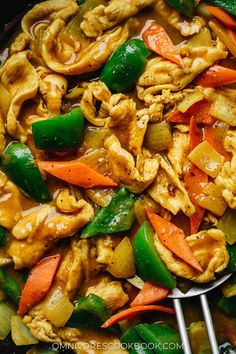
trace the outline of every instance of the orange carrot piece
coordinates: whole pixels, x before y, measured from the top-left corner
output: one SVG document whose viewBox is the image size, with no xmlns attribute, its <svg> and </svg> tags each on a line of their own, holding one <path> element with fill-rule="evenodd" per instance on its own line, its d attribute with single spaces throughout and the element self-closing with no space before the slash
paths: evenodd
<svg viewBox="0 0 236 354">
<path fill-rule="evenodd" d="M 235 46 L 236 48 L 236 32 L 228 28 L 226 30 L 228 35 L 231 39 Z"/>
<path fill-rule="evenodd" d="M 154 305 L 149 305 L 145 306 L 139 306 L 127 309 L 116 314 L 110 317 L 101 327 L 103 328 L 107 328 L 121 321 L 132 318 L 134 317 L 150 311 L 159 311 L 170 314 L 175 314 L 174 309 L 162 306 Z"/>
<path fill-rule="evenodd" d="M 155 231 L 163 245 L 167 247 L 168 249 L 199 272 L 203 272 L 202 268 L 193 254 L 191 249 L 187 242 L 183 231 L 172 223 L 165 219 L 159 216 L 152 211 L 146 210 L 147 215 L 150 222 Z"/>
<path fill-rule="evenodd" d="M 43 170 L 53 175 L 54 176 L 72 184 L 87 188 L 91 188 L 97 186 L 112 187 L 116 187 L 117 183 L 106 177 L 102 175 L 90 167 L 86 165 L 78 160 L 73 161 L 55 162 L 42 161 L 38 161 L 38 166 Z"/>
<path fill-rule="evenodd" d="M 212 102 L 210 102 L 206 100 L 202 100 L 202 101 L 197 102 L 190 107 L 186 112 L 191 118 L 192 116 L 197 124 L 210 125 L 214 124 L 215 120 L 212 116 L 211 113 Z"/>
<path fill-rule="evenodd" d="M 225 157 L 225 161 L 231 161 L 231 159 L 232 157 L 230 153 L 225 150 L 223 143 L 223 139 L 220 139 L 220 138 L 215 132 L 214 126 L 206 126 L 208 127 L 204 127 L 204 140 L 208 141 L 209 144 L 220 154 Z"/>
<path fill-rule="evenodd" d="M 196 210 L 194 214 L 190 219 L 190 230 L 191 234 L 195 234 L 198 230 L 201 223 L 204 215 L 205 213 L 205 209 L 198 205 L 197 197 L 198 198 L 202 193 L 203 195 L 203 188 L 208 182 L 208 178 L 207 174 L 202 171 L 197 167 L 193 164 L 191 164 L 186 173 L 184 176 L 184 180 L 187 192 L 191 201 L 194 205 Z"/>
<path fill-rule="evenodd" d="M 188 124 L 189 124 L 190 118 L 188 115 L 183 113 L 179 111 L 175 111 L 171 113 L 167 116 L 166 121 L 171 123 Z"/>
<path fill-rule="evenodd" d="M 198 127 L 196 122 L 194 118 L 195 117 L 191 117 L 190 122 L 190 132 L 189 130 L 190 137 L 190 141 L 189 150 L 191 151 L 198 145 L 203 141 L 203 133 L 202 129 Z"/>
<path fill-rule="evenodd" d="M 219 7 L 209 5 L 205 5 L 205 9 L 215 17 L 221 22 L 228 27 L 232 29 L 236 29 L 236 22 L 233 17 L 228 14 L 227 12 L 222 9 L 218 8 Z"/>
<path fill-rule="evenodd" d="M 180 52 L 175 46 L 163 27 L 159 25 L 155 22 L 152 22 L 151 24 L 142 34 L 143 39 L 148 48 L 158 54 L 174 62 L 180 66 L 181 68 L 185 67 L 182 59 L 180 55 Z"/>
<path fill-rule="evenodd" d="M 159 301 L 167 297 L 170 291 L 171 290 L 167 288 L 150 282 L 146 282 L 143 287 L 135 298 L 130 305 L 132 307 L 147 305 L 151 304 L 151 303 Z"/>
<path fill-rule="evenodd" d="M 20 300 L 18 314 L 22 315 L 39 302 L 46 296 L 50 288 L 61 258 L 60 254 L 50 256 L 43 259 L 32 268 L 26 282 L 24 287 L 22 293 Z"/>
<path fill-rule="evenodd" d="M 214 65 L 211 67 L 197 78 L 196 83 L 204 87 L 215 87 L 219 86 L 226 85 L 236 82 L 236 70 L 234 70 L 218 65 Z"/>
</svg>

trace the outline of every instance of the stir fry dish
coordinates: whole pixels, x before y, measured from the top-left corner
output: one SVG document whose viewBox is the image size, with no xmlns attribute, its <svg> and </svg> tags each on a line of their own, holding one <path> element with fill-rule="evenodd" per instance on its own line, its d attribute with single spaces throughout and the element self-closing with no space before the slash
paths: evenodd
<svg viewBox="0 0 236 354">
<path fill-rule="evenodd" d="M 168 295 L 176 288 L 185 293 L 195 285 L 205 285 L 225 274 L 234 273 L 236 266 L 236 6 L 233 0 L 211 0 L 204 2 L 197 0 L 85 0 L 48 0 L 39 2 L 25 13 L 18 28 L 1 50 L 0 87 L 0 352 L 7 353 L 1 346 L 8 341 L 28 354 L 73 352 L 80 353 L 182 354 L 183 350 L 172 302 Z M 234 275 L 210 297 L 217 338 L 222 353 L 236 353 L 236 279 Z M 211 353 L 205 325 L 196 301 L 186 304 L 186 319 L 194 354 Z"/>
</svg>

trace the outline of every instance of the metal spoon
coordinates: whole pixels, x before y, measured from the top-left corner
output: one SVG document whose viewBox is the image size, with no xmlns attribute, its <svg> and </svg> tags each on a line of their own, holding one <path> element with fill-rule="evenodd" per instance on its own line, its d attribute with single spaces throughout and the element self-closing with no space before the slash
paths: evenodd
<svg viewBox="0 0 236 354">
<path fill-rule="evenodd" d="M 168 297 L 172 299 L 174 304 L 178 325 L 183 345 L 183 349 L 185 354 L 192 354 L 191 347 L 187 331 L 187 329 L 184 317 L 181 303 L 181 299 L 185 299 L 199 296 L 206 325 L 209 340 L 212 352 L 212 354 L 219 354 L 219 350 L 213 324 L 212 318 L 209 307 L 207 299 L 206 293 L 214 289 L 224 283 L 232 274 L 227 274 L 207 284 L 193 286 L 187 293 L 183 293 L 177 288 L 173 289 L 171 293 Z M 143 287 L 144 283 L 142 279 L 137 276 L 133 278 L 127 279 L 128 282 L 140 289 Z"/>
</svg>

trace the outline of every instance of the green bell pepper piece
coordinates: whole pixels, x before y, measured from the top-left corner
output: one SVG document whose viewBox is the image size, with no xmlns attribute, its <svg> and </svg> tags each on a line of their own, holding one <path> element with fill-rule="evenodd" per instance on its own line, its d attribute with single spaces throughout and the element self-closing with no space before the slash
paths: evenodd
<svg viewBox="0 0 236 354">
<path fill-rule="evenodd" d="M 236 317 L 236 296 L 228 298 L 224 297 L 223 297 L 219 300 L 218 305 L 223 311 L 227 315 L 231 317 Z"/>
<path fill-rule="evenodd" d="M 163 323 L 161 324 L 141 324 L 136 326 L 135 328 L 139 336 L 147 343 L 149 343 L 150 348 L 154 347 L 153 348 L 154 353 L 159 354 L 159 353 L 172 354 L 183 354 L 182 343 L 178 332 L 168 325 Z"/>
<path fill-rule="evenodd" d="M 81 238 L 89 238 L 95 236 L 120 232 L 129 230 L 132 226 L 135 219 L 134 205 L 137 198 L 126 189 L 127 188 L 121 187 L 116 193 L 107 207 L 101 209 L 96 213 L 94 218 L 91 222 L 86 225 L 81 234 Z"/>
<path fill-rule="evenodd" d="M 189 17 L 193 17 L 194 13 L 194 6 L 195 4 L 194 0 L 167 0 L 167 3 L 172 6 L 175 10 L 179 11 L 180 13 Z"/>
<path fill-rule="evenodd" d="M 225 212 L 224 214 L 219 220 L 217 224 L 217 228 L 225 233 L 227 242 L 231 245 L 235 243 L 236 241 L 236 231 L 235 233 L 236 227 L 236 210 L 235 210 L 228 208 Z"/>
<path fill-rule="evenodd" d="M 25 145 L 21 143 L 17 142 L 11 142 L 6 148 L 0 161 L 0 166 L 4 173 L 26 194 L 32 198 L 39 202 L 46 202 L 51 201 L 51 197 L 47 188 L 45 181 L 44 181 L 40 172 L 36 165 L 34 158 L 29 148 Z"/>
<path fill-rule="evenodd" d="M 234 16 L 236 16 L 236 4 L 235 0 L 207 0 L 208 3 L 212 3 L 211 4 L 221 8 L 229 13 Z"/>
<path fill-rule="evenodd" d="M 77 108 L 68 113 L 52 118 L 38 121 L 32 124 L 32 129 L 34 141 L 37 148 L 42 150 L 51 151 L 67 151 L 71 149 L 75 149 L 79 147 L 83 141 L 84 133 L 84 117 L 81 108 Z"/>
<path fill-rule="evenodd" d="M 16 279 L 9 277 L 3 268 L 0 268 L 0 287 L 4 292 L 7 296 L 8 296 L 18 305 L 21 294 L 21 290 L 19 285 Z"/>
<path fill-rule="evenodd" d="M 103 68 L 100 76 L 100 80 L 103 81 L 112 92 L 120 93 L 121 92 L 127 92 L 133 89 L 139 78 L 144 71 L 147 64 L 147 58 L 150 54 L 150 53 L 143 41 L 137 38 L 134 38 L 125 43 L 118 48 Z"/>
<path fill-rule="evenodd" d="M 7 231 L 4 227 L 0 226 L 0 247 L 2 247 L 6 244 L 7 238 Z"/>
<path fill-rule="evenodd" d="M 75 309 L 66 325 L 70 327 L 78 327 L 99 328 L 112 314 L 106 309 L 106 303 L 103 299 L 98 296 L 94 294 L 89 294 L 88 296 L 80 298 L 75 304 Z"/>
<path fill-rule="evenodd" d="M 131 327 L 121 336 L 120 340 L 123 345 L 124 349 L 128 349 L 126 350 L 131 354 L 153 354 L 154 352 L 148 348 L 148 346 L 138 334 L 136 330 L 136 327 Z"/>
<path fill-rule="evenodd" d="M 132 243 L 135 261 L 136 265 L 137 273 L 143 280 L 147 281 L 151 281 L 158 284 L 165 286 L 172 289 L 176 287 L 176 281 L 175 279 L 160 256 L 154 244 L 154 232 L 152 228 L 146 220 L 141 226 L 138 231 Z"/>
<path fill-rule="evenodd" d="M 235 271 L 236 269 L 236 243 L 232 245 L 227 244 L 227 249 L 230 257 L 229 262 L 227 268 L 227 269 L 229 273 Z"/>
</svg>

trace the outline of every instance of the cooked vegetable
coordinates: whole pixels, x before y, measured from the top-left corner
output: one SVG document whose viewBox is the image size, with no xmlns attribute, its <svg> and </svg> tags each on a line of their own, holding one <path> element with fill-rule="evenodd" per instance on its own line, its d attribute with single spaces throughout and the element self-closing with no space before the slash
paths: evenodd
<svg viewBox="0 0 236 354">
<path fill-rule="evenodd" d="M 223 311 L 225 314 L 231 317 L 236 317 L 236 296 L 228 298 L 224 297 L 223 297 L 219 300 L 218 305 Z"/>
<path fill-rule="evenodd" d="M 221 94 L 217 94 L 217 96 L 215 100 L 214 101 L 211 111 L 212 116 L 222 121 L 227 123 L 232 126 L 236 126 L 236 104 L 235 100 L 233 100 Z"/>
<path fill-rule="evenodd" d="M 225 233 L 227 242 L 231 245 L 233 245 L 236 241 L 236 232 L 235 234 L 236 226 L 236 211 L 232 209 L 228 208 L 225 213 L 219 220 L 216 227 Z"/>
<path fill-rule="evenodd" d="M 0 340 L 4 340 L 10 332 L 11 330 L 11 318 L 15 313 L 15 312 L 11 306 L 1 301 L 0 304 Z"/>
<path fill-rule="evenodd" d="M 215 121 L 215 122 L 212 126 L 208 126 L 204 127 L 204 140 L 205 140 L 220 154 L 225 157 L 225 161 L 230 161 L 231 159 L 231 154 L 226 151 L 224 147 L 224 138 L 229 126 L 227 123 L 219 121 Z"/>
<path fill-rule="evenodd" d="M 223 26 L 217 20 L 213 20 L 209 22 L 209 25 L 214 32 L 225 45 L 234 57 L 236 57 L 236 45 L 232 39 L 232 35 L 229 34 L 227 29 Z"/>
<path fill-rule="evenodd" d="M 194 11 L 194 4 L 195 6 L 194 0 L 167 0 L 167 3 L 173 7 L 175 9 L 184 15 L 185 15 L 189 17 L 193 17 Z"/>
<path fill-rule="evenodd" d="M 200 206 L 209 210 L 218 216 L 222 216 L 224 213 L 227 207 L 227 203 L 226 202 L 222 196 L 221 188 L 214 184 L 214 183 L 211 182 L 209 183 L 203 187 L 202 191 L 205 193 L 200 195 L 196 198 Z"/>
<path fill-rule="evenodd" d="M 148 48 L 149 49 L 169 60 L 174 62 L 180 66 L 181 68 L 185 67 L 182 59 L 180 55 L 180 52 L 175 46 L 168 35 L 163 27 L 159 25 L 155 22 L 152 22 L 150 25 L 142 34 L 143 39 Z"/>
<path fill-rule="evenodd" d="M 196 353 L 201 353 L 210 354 L 211 350 L 209 341 L 205 322 L 201 321 L 197 321 L 199 322 L 192 322 L 189 327 L 189 333 L 192 350 Z"/>
<path fill-rule="evenodd" d="M 20 297 L 21 293 L 21 290 L 17 280 L 8 275 L 5 270 L 1 267 L 0 268 L 0 287 L 4 292 L 7 296 L 9 296 L 17 305 L 19 302 Z"/>
<path fill-rule="evenodd" d="M 178 111 L 174 111 L 167 115 L 169 116 L 166 117 L 166 121 L 171 123 L 188 124 L 189 124 L 190 118 L 188 115 L 181 112 L 177 110 Z"/>
<path fill-rule="evenodd" d="M 147 343 L 152 343 L 154 346 L 154 352 L 158 353 L 159 352 L 163 352 L 166 354 L 183 354 L 182 343 L 178 332 L 171 327 L 167 324 L 163 323 L 156 323 L 154 324 L 142 324 L 135 326 L 135 328 L 139 336 Z"/>
<path fill-rule="evenodd" d="M 78 160 L 68 161 L 61 162 L 53 161 L 55 162 L 43 161 L 38 161 L 38 166 L 43 170 L 49 173 L 54 176 L 74 185 L 78 185 L 85 188 L 91 188 L 97 186 L 112 187 L 116 187 L 117 183 L 99 173 L 95 170 Z"/>
<path fill-rule="evenodd" d="M 32 335 L 30 330 L 24 323 L 22 317 L 21 317 L 17 315 L 13 315 L 11 318 L 11 335 L 14 342 L 17 346 L 26 345 L 30 345 L 38 343 L 38 340 Z"/>
<path fill-rule="evenodd" d="M 25 145 L 21 143 L 16 142 L 12 142 L 6 148 L 2 157 L 0 161 L 0 167 L 11 180 L 25 193 L 34 199 L 39 202 L 47 202 L 51 200 L 51 197 L 47 188 L 46 184 L 41 175 L 39 170 L 36 166 L 34 158 L 29 148 Z"/>
<path fill-rule="evenodd" d="M 193 163 L 201 170 L 214 179 L 218 174 L 223 165 L 224 161 L 225 160 L 223 156 L 218 153 L 207 141 L 204 141 L 197 146 L 192 150 L 188 156 L 189 160 Z"/>
<path fill-rule="evenodd" d="M 191 116 L 189 130 L 190 139 L 189 150 L 191 151 L 197 147 L 203 140 L 203 132 L 202 128 L 198 127 L 198 126 L 193 116 L 192 118 Z"/>
<path fill-rule="evenodd" d="M 229 69 L 219 65 L 212 65 L 214 66 L 210 67 L 207 71 L 200 75 L 196 81 L 197 84 L 202 86 L 205 87 L 215 87 L 219 86 L 226 85 L 236 82 L 236 70 Z"/>
<path fill-rule="evenodd" d="M 62 327 L 66 324 L 73 312 L 74 308 L 74 307 L 67 297 L 64 294 L 61 288 L 54 288 L 47 296 L 47 297 L 43 303 L 41 308 L 43 313 L 48 320 L 57 327 Z"/>
<path fill-rule="evenodd" d="M 48 292 L 50 288 L 61 258 L 60 254 L 57 255 L 46 257 L 43 259 L 32 268 L 26 282 L 21 295 L 18 313 L 22 315 L 26 312 L 32 307 L 44 298 Z"/>
<path fill-rule="evenodd" d="M 160 151 L 167 150 L 172 144 L 172 136 L 169 124 L 164 121 L 160 123 L 156 123 L 148 124 L 144 140 L 144 144 L 148 149 L 153 150 L 158 152 Z"/>
<path fill-rule="evenodd" d="M 146 219 L 147 221 L 147 217 L 145 209 L 148 209 L 153 211 L 154 212 L 158 213 L 162 210 L 161 209 L 160 205 L 149 196 L 147 195 L 142 195 L 135 203 L 135 208 L 134 206 L 136 218 L 140 226 Z"/>
<path fill-rule="evenodd" d="M 177 106 L 178 111 L 182 112 L 183 113 L 187 112 L 189 108 L 193 106 L 196 103 L 202 101 L 204 97 L 203 98 L 203 94 L 200 90 L 196 90 L 192 93 L 191 93 L 184 97 L 184 98 Z"/>
<path fill-rule="evenodd" d="M 223 285 L 222 290 L 222 294 L 223 292 L 224 297 L 229 298 L 235 296 L 236 296 L 236 273 L 234 273 L 227 282 L 227 283 Z"/>
<path fill-rule="evenodd" d="M 89 296 L 83 297 L 76 301 L 74 311 L 67 324 L 67 326 L 72 327 L 82 327 L 97 328 L 101 326 L 111 315 L 109 311 L 108 311 L 106 307 L 106 303 L 103 299 L 98 296 L 94 294 L 89 294 Z"/>
<path fill-rule="evenodd" d="M 111 262 L 107 268 L 107 271 L 111 273 L 114 277 L 119 278 L 129 278 L 134 276 L 135 274 L 135 265 L 133 253 L 132 246 L 128 237 L 125 237 L 119 244 L 116 248 L 114 252 L 113 257 L 111 260 Z"/>
<path fill-rule="evenodd" d="M 228 28 L 226 30 L 229 37 L 232 41 L 234 46 L 235 46 L 236 49 L 236 33 L 235 31 Z"/>
<path fill-rule="evenodd" d="M 176 226 L 167 220 L 150 211 L 146 211 L 150 222 L 162 244 L 168 248 L 172 252 L 187 263 L 200 272 L 202 272 L 202 268 L 193 254 L 191 249 L 188 244 L 185 238 L 184 232 Z"/>
<path fill-rule="evenodd" d="M 7 238 L 7 231 L 4 227 L 0 226 L 0 247 L 2 247 L 6 244 Z"/>
<path fill-rule="evenodd" d="M 124 347 L 127 347 L 128 352 L 131 354 L 153 354 L 153 350 L 149 349 L 147 345 L 145 347 L 144 344 L 143 339 L 139 336 L 135 328 L 136 327 L 131 327 L 121 336 L 120 340 Z"/>
<path fill-rule="evenodd" d="M 195 165 L 191 164 L 188 168 L 184 176 L 184 180 L 186 188 L 187 191 L 190 198 L 190 199 L 194 205 L 196 210 L 194 214 L 190 219 L 190 233 L 193 234 L 197 233 L 205 213 L 205 209 L 199 206 L 197 198 L 203 193 L 203 188 L 208 182 L 208 178 L 207 174 L 203 172 L 198 168 Z"/>
<path fill-rule="evenodd" d="M 225 25 L 230 28 L 235 29 L 236 29 L 236 20 L 227 13 L 226 11 L 230 12 L 231 13 L 236 16 L 236 4 L 231 1 L 224 1 L 218 0 L 214 1 L 210 0 L 210 2 L 214 3 L 219 6 L 219 7 L 207 5 L 205 6 L 206 10 L 219 20 Z M 232 2 L 230 3 L 232 3 L 230 7 L 226 5 L 228 3 Z M 227 10 L 225 11 L 223 9 Z"/>
<path fill-rule="evenodd" d="M 110 203 L 107 207 L 101 209 L 96 213 L 94 218 L 91 222 L 86 225 L 81 234 L 81 238 L 89 238 L 95 236 L 120 232 L 129 230 L 132 226 L 135 219 L 134 206 L 136 199 L 137 198 L 126 189 L 127 188 L 121 187 L 116 193 L 113 197 Z"/>
<path fill-rule="evenodd" d="M 231 272 L 235 271 L 236 269 L 236 245 L 235 243 L 231 245 L 227 243 L 227 250 L 229 254 L 230 257 L 229 262 L 227 268 L 228 271 Z"/>
<path fill-rule="evenodd" d="M 107 328 L 117 323 L 126 319 L 129 319 L 147 312 L 152 311 L 159 311 L 170 314 L 174 314 L 174 310 L 171 308 L 166 307 L 162 306 L 152 305 L 148 305 L 146 306 L 139 306 L 125 310 L 114 315 L 109 318 L 101 327 L 103 328 Z"/>
<path fill-rule="evenodd" d="M 32 129 L 34 141 L 37 148 L 42 150 L 51 151 L 66 151 L 71 149 L 75 149 L 79 147 L 83 141 L 84 133 L 84 119 L 83 114 L 80 108 L 77 108 L 66 114 L 51 118 L 38 121 L 32 124 Z"/>
<path fill-rule="evenodd" d="M 137 38 L 131 39 L 116 50 L 112 56 L 103 68 L 100 76 L 100 80 L 103 81 L 112 92 L 125 92 L 129 91 L 134 87 L 145 68 L 147 64 L 147 59 L 150 53 L 143 41 Z"/>
<path fill-rule="evenodd" d="M 141 290 L 135 298 L 130 305 L 132 307 L 147 305 L 148 305 L 161 300 L 167 297 L 170 291 L 171 290 L 167 288 L 150 282 L 146 282 Z"/>
<path fill-rule="evenodd" d="M 133 248 L 135 261 L 136 265 L 137 273 L 143 280 L 148 281 L 165 286 L 169 288 L 176 288 L 176 282 L 172 274 L 170 273 L 155 247 L 154 242 L 154 233 L 149 223 L 146 220 L 139 229 L 133 241 Z"/>
</svg>

